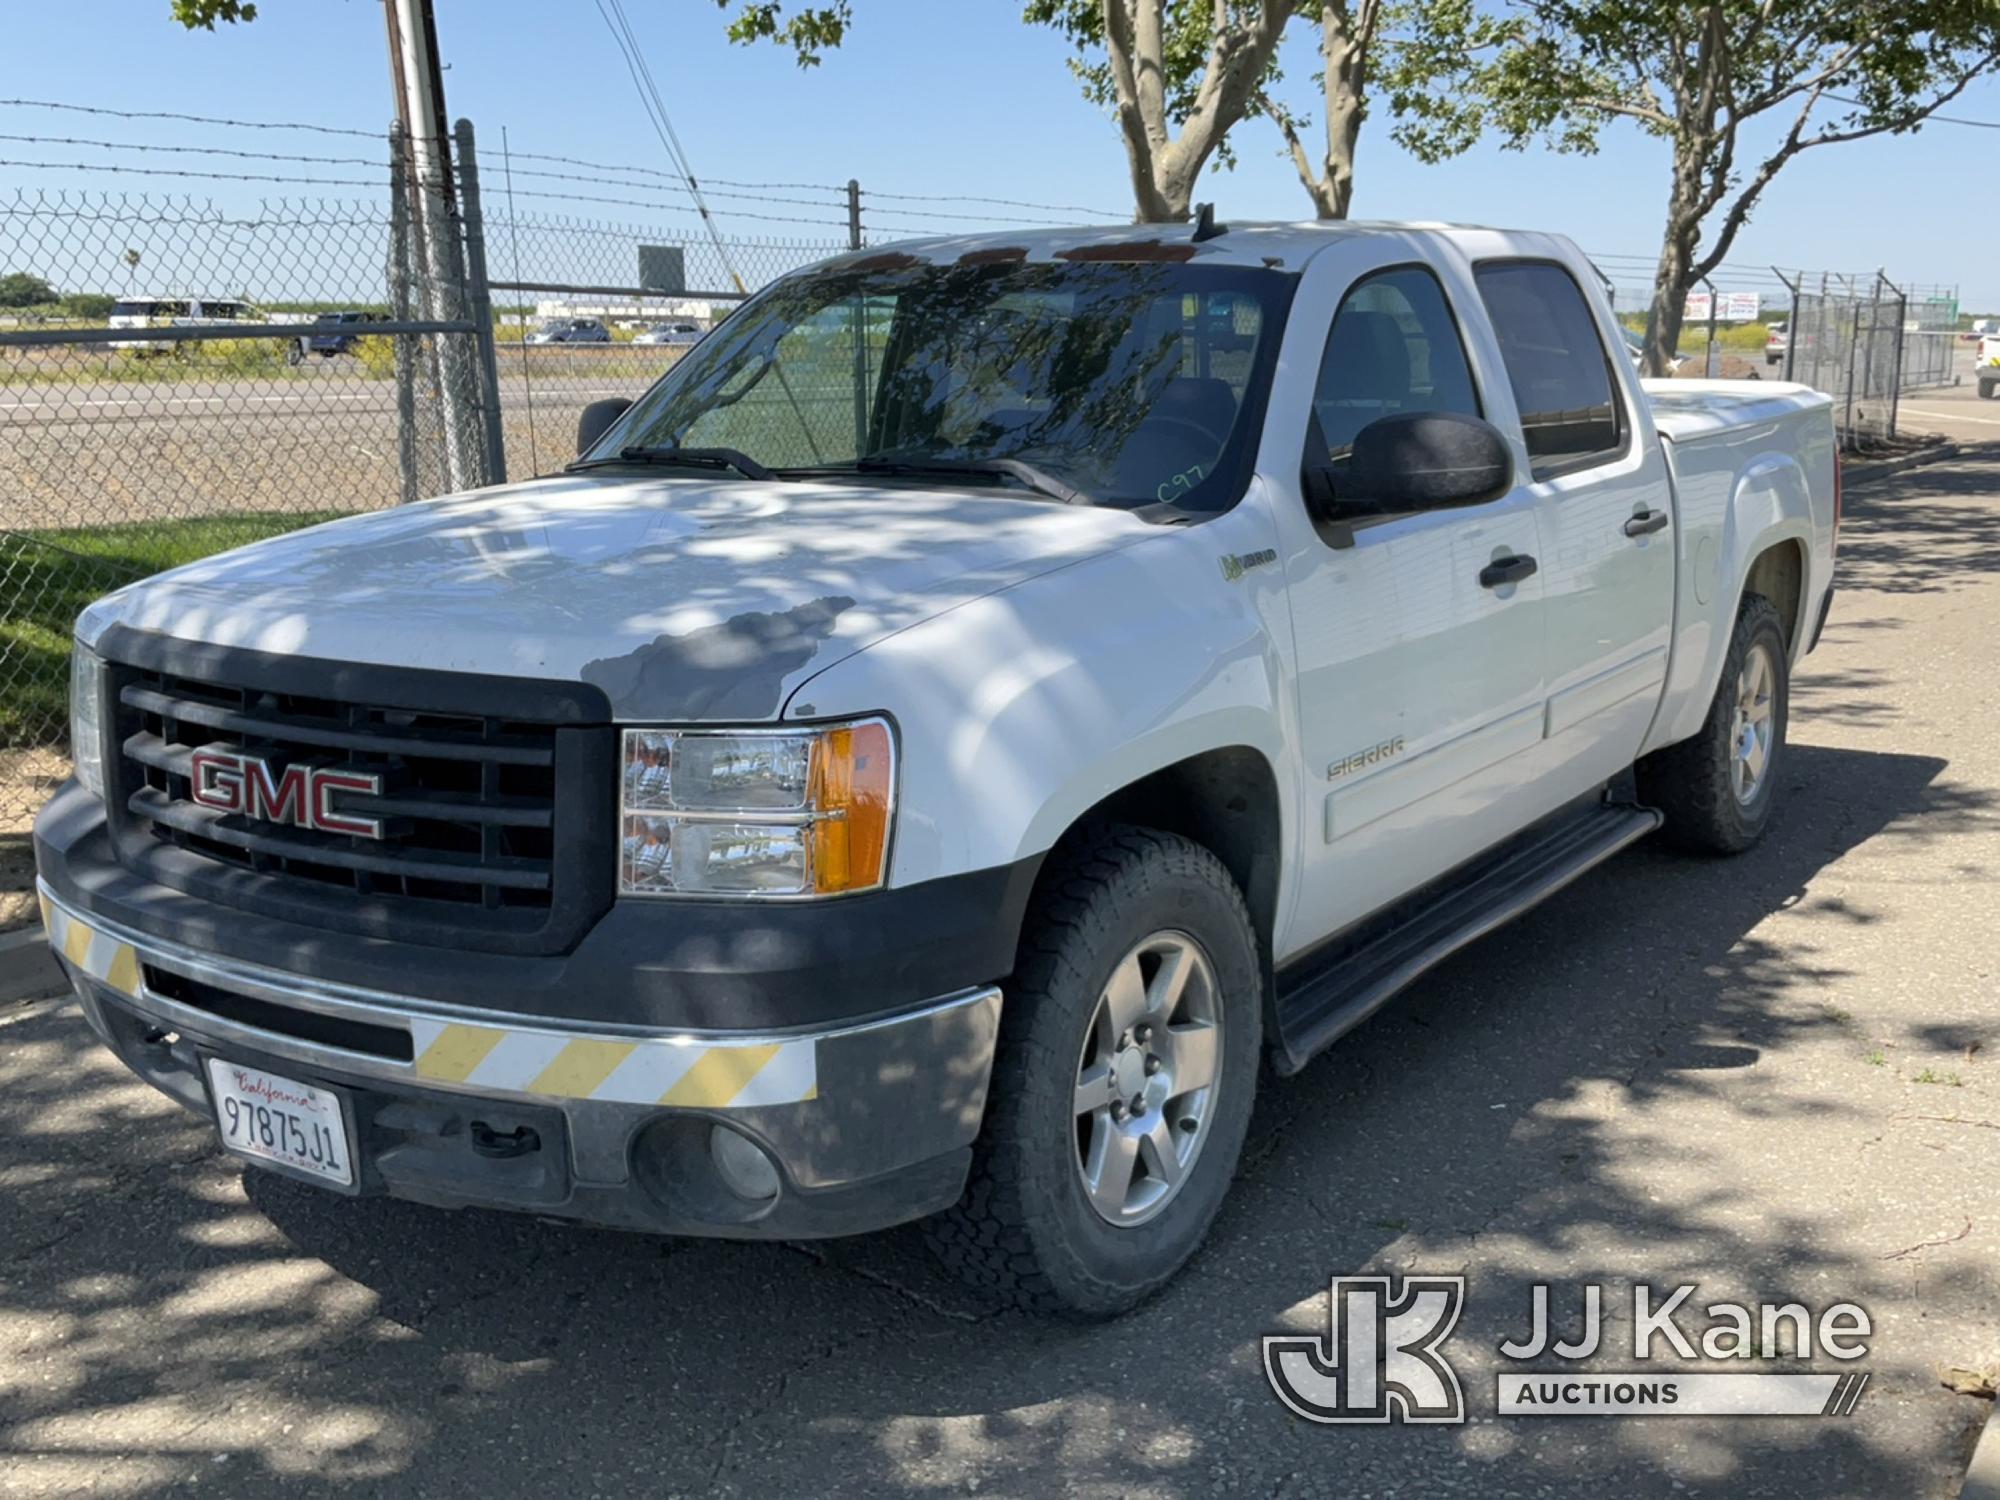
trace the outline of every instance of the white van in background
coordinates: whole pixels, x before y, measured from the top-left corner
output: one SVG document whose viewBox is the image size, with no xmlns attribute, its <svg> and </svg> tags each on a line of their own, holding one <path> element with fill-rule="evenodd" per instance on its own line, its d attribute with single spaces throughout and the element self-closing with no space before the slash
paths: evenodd
<svg viewBox="0 0 2000 1500">
<path fill-rule="evenodd" d="M 115 302 L 108 320 L 108 327 L 143 329 L 212 324 L 217 322 L 247 320 L 251 314 L 250 304 L 237 299 L 180 297 L 121 298 Z M 172 337 L 113 341 L 111 348 L 146 352 L 170 352 L 179 345 Z"/>
</svg>

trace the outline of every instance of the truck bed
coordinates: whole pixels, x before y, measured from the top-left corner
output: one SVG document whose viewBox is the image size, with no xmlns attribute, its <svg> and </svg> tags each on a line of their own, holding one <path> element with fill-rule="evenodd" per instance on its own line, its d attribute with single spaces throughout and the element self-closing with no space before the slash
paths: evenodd
<svg viewBox="0 0 2000 1500">
<path fill-rule="evenodd" d="M 1659 433 L 1674 443 L 1685 443 L 1709 435 L 1778 420 L 1829 402 L 1830 398 L 1802 384 L 1757 380 L 1649 379 L 1641 381 Z"/>
</svg>

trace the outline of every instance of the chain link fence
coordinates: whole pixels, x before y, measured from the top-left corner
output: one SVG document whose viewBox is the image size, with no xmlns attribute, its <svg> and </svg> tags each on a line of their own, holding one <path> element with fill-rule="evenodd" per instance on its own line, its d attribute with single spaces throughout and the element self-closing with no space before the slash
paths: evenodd
<svg viewBox="0 0 2000 1500">
<path fill-rule="evenodd" d="M 516 479 L 552 472 L 574 458 L 577 420 L 589 402 L 616 397 L 634 399 L 664 374 L 753 288 L 846 249 L 845 242 L 738 238 L 719 246 L 684 229 L 593 221 L 510 209 L 489 197 L 484 216 L 495 315 L 507 474 Z"/>
<path fill-rule="evenodd" d="M 1684 378 L 1779 379 L 1805 384 L 1831 395 L 1842 444 L 1854 450 L 1894 438 L 1901 393 L 1953 382 L 1960 305 L 1953 287 L 1897 285 L 1880 272 L 1862 275 L 1723 265 L 1711 272 L 1688 296 L 1674 375 Z M 1593 255 L 1623 322 L 1638 329 L 1651 299 L 1652 262 L 1643 256 Z"/>
<path fill-rule="evenodd" d="M 1956 356 L 1959 339 L 1959 299 L 1955 288 L 1936 286 L 1906 287 L 1899 387 L 1905 392 L 1951 384 L 1957 379 Z"/>
<path fill-rule="evenodd" d="M 577 418 L 592 399 L 641 394 L 744 295 L 774 277 L 844 249 L 852 238 L 715 240 L 684 224 L 614 224 L 483 201 L 470 129 L 455 136 L 453 234 L 443 249 L 423 235 L 424 194 L 412 190 L 401 139 L 381 136 L 384 179 L 378 195 L 266 200 L 246 209 L 176 194 L 20 190 L 0 202 L 0 272 L 25 269 L 51 289 L 47 302 L 0 317 L 0 732 L 0 832 L 16 829 L 67 771 L 67 668 L 72 621 L 89 601 L 159 570 L 318 521 L 562 467 L 573 455 Z"/>
<path fill-rule="evenodd" d="M 398 370 L 436 369 L 442 343 L 468 337 L 468 326 L 426 322 L 399 311 L 392 266 L 398 222 L 389 202 L 269 200 L 246 212 L 179 195 L 19 192 L 0 203 L 0 267 L 29 267 L 50 286 L 81 290 L 0 323 L 0 558 L 0 819 L 21 813 L 63 769 L 68 641 L 75 613 L 90 600 L 156 570 L 302 525 L 444 489 L 443 437 L 434 400 L 398 403 Z"/>
<path fill-rule="evenodd" d="M 1786 378 L 1829 393 L 1835 400 L 1835 422 L 1845 445 L 1852 448 L 1886 441 L 1895 434 L 1897 405 L 1904 383 L 1906 297 L 1880 275 L 1862 280 L 1822 275 L 1815 284 L 1803 276 L 1797 281 L 1789 327 Z"/>
</svg>

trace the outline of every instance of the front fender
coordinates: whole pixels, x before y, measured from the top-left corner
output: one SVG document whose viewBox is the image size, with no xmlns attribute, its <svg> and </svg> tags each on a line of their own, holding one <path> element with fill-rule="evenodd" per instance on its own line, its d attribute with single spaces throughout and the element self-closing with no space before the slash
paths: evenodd
<svg viewBox="0 0 2000 1500">
<path fill-rule="evenodd" d="M 900 770 L 890 885 L 899 886 L 1018 861 L 1047 851 L 1091 805 L 1152 772 L 1204 751 L 1245 745 L 1265 756 L 1277 773 L 1283 826 L 1293 826 L 1294 779 L 1283 771 L 1283 652 L 1290 639 L 1279 570 L 1254 567 L 1228 579 L 1219 559 L 1272 547 L 1268 517 L 1248 505 L 1198 526 L 1171 529 L 1114 553 L 1092 557 L 948 611 L 828 667 L 792 695 L 785 717 L 805 720 L 886 711 L 899 726 Z"/>
</svg>

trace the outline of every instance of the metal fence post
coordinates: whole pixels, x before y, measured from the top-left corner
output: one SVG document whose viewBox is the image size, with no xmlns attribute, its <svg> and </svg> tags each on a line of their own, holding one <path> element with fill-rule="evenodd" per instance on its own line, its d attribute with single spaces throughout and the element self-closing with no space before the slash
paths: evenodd
<svg viewBox="0 0 2000 1500">
<path fill-rule="evenodd" d="M 410 275 L 411 256 L 409 210 L 403 129 L 399 121 L 391 129 L 391 223 L 389 261 L 387 272 L 391 317 L 398 322 L 410 321 L 412 310 Z M 417 472 L 416 398 L 415 394 L 418 347 L 407 334 L 393 337 L 395 399 L 400 502 L 407 505 L 421 498 Z"/>
<path fill-rule="evenodd" d="M 1844 398 L 1844 412 L 1843 429 L 1851 442 L 1854 432 L 1855 376 L 1855 360 L 1860 338 L 1861 316 L 1861 304 L 1858 293 L 1851 297 L 1850 306 L 1852 310 Z"/>
<path fill-rule="evenodd" d="M 1897 310 L 1895 324 L 1895 351 L 1890 389 L 1890 403 L 1887 436 L 1893 438 L 1897 434 L 1905 344 L 1909 335 L 1908 322 L 1908 299 L 1905 293 L 1881 276 L 1881 283 L 1897 295 Z"/>
<path fill-rule="evenodd" d="M 1716 378 L 1718 374 L 1717 325 L 1718 295 L 1712 281 L 1703 276 L 1700 283 L 1707 289 L 1709 297 L 1709 310 L 1707 322 L 1707 341 L 1704 365 L 1704 375 L 1708 378 Z"/>
<path fill-rule="evenodd" d="M 1787 288 L 1790 300 L 1787 322 L 1785 369 L 1785 380 L 1789 383 L 1793 381 L 1799 338 L 1799 319 L 1801 308 L 1801 290 L 1804 272 L 1801 272 L 1797 283 L 1787 280 L 1781 270 L 1774 266 L 1771 270 Z"/>
<path fill-rule="evenodd" d="M 467 282 L 465 315 L 476 324 L 478 405 L 485 444 L 485 483 L 493 484 L 506 482 L 505 450 L 493 315 L 490 298 L 472 122 L 461 117 L 455 124 Z"/>
<path fill-rule="evenodd" d="M 850 250 L 860 250 L 863 246 L 863 238 L 861 218 L 861 194 L 860 185 L 857 179 L 850 179 L 846 187 L 847 197 L 849 244 Z"/>
</svg>

